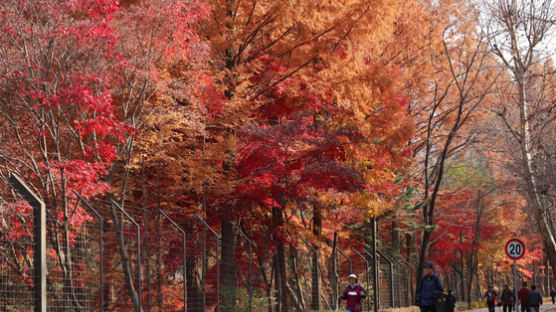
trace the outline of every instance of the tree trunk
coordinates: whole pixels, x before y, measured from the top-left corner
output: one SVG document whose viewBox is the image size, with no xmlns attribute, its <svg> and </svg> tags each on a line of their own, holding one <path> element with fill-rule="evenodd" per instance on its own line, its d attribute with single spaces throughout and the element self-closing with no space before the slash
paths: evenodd
<svg viewBox="0 0 556 312">
<path fill-rule="evenodd" d="M 201 245 L 202 249 L 201 260 L 200 290 L 200 306 L 201 311 L 205 311 L 207 306 L 206 297 L 206 289 L 208 269 L 208 255 L 207 228 L 201 223 L 202 230 L 201 237 Z M 203 184 L 202 205 L 203 218 L 206 218 L 207 212 L 206 195 L 207 189 L 206 184 Z M 205 137 L 203 137 L 203 141 L 205 140 Z M 205 142 L 203 142 L 204 146 Z"/>
<path fill-rule="evenodd" d="M 460 249 L 460 261 L 461 269 L 460 274 L 461 272 L 460 289 L 460 297 L 461 301 L 465 301 L 465 270 L 464 259 L 463 250 Z M 463 234 L 460 230 L 459 237 L 459 241 L 461 245 L 463 242 Z"/>
<path fill-rule="evenodd" d="M 163 279 L 162 266 L 161 253 L 157 251 L 156 256 L 156 260 L 157 281 L 158 311 L 162 312 L 163 306 Z M 160 214 L 157 214 L 157 240 L 160 241 L 161 239 L 161 225 Z M 157 208 L 160 209 L 160 196 L 158 196 L 158 201 Z M 183 277 L 187 278 L 187 272 L 185 272 L 186 276 Z M 160 187 L 158 192 L 160 194 Z"/>
<path fill-rule="evenodd" d="M 319 275 L 318 266 L 319 256 L 317 252 L 313 253 L 311 270 L 312 270 L 312 286 L 311 309 L 319 312 L 320 308 L 320 292 Z M 322 230 L 322 215 L 321 206 L 318 204 L 313 207 L 313 233 L 316 239 L 320 239 L 321 234 Z M 313 248 L 318 251 L 318 246 L 313 245 Z"/>
<path fill-rule="evenodd" d="M 289 311 L 287 279 L 286 262 L 285 247 L 284 243 L 280 240 L 277 250 L 277 257 L 278 265 L 279 269 L 278 274 L 280 278 L 280 287 L 282 296 L 281 299 L 281 310 L 278 312 L 285 312 Z"/>
<path fill-rule="evenodd" d="M 282 307 L 282 296 L 283 296 L 282 292 L 281 281 L 280 270 L 279 266 L 278 253 L 276 253 L 273 258 L 273 269 L 275 277 L 274 276 L 275 281 L 276 301 L 276 312 L 280 312 L 282 310 L 281 305 Z"/>
<path fill-rule="evenodd" d="M 339 279 L 338 272 L 338 266 L 337 235 L 337 231 L 334 234 L 332 245 L 332 253 L 329 266 L 329 271 L 328 275 L 332 288 L 332 295 L 330 301 L 334 310 L 338 310 L 338 302 L 339 292 L 338 283 Z"/>
<path fill-rule="evenodd" d="M 147 303 L 146 301 L 147 308 L 147 312 L 151 312 L 151 277 L 150 248 L 149 244 L 148 233 L 150 233 L 149 224 L 147 215 L 148 207 L 148 203 L 146 183 L 145 166 L 144 159 L 143 157 L 142 164 L 142 195 L 143 201 L 142 212 L 143 224 L 144 230 L 146 234 L 144 238 L 145 242 L 145 252 L 141 255 L 145 258 L 138 261 L 145 261 L 145 275 L 147 290 Z"/>
<path fill-rule="evenodd" d="M 481 286 L 479 276 L 477 270 L 475 272 L 475 276 L 476 290 L 475 288 L 476 294 L 476 300 L 481 300 L 483 294 L 481 290 Z"/>
<path fill-rule="evenodd" d="M 538 185 L 533 165 L 531 149 L 530 122 L 529 109 L 527 99 L 526 91 L 525 72 L 516 70 L 515 75 L 518 82 L 519 96 L 521 131 L 522 140 L 521 144 L 522 162 L 526 172 L 525 179 L 526 179 L 528 199 L 532 206 L 536 218 L 538 229 L 540 234 L 548 256 L 552 263 L 556 263 L 556 233 L 553 221 L 550 215 L 549 210 L 544 207 L 542 198 L 538 190 Z M 553 266 L 553 272 L 556 277 L 556 266 Z"/>
<path fill-rule="evenodd" d="M 424 267 L 426 260 L 428 246 L 432 232 L 430 229 L 425 229 L 423 233 L 423 237 L 422 239 L 420 248 L 418 265 L 416 275 L 416 281 L 419 281 L 420 279 L 423 275 Z"/>
<path fill-rule="evenodd" d="M 294 276 L 296 288 L 295 290 L 290 286 L 286 284 L 288 287 L 288 293 L 292 298 L 296 307 L 298 312 L 304 311 L 306 306 L 303 296 L 303 291 L 300 278 L 298 269 L 299 257 L 297 250 L 292 246 L 290 246 L 290 252 L 291 264 L 292 272 Z"/>
<path fill-rule="evenodd" d="M 477 273 L 478 267 L 478 255 L 480 239 L 480 224 L 482 216 L 483 209 L 481 203 L 482 195 L 479 189 L 477 196 L 477 200 L 475 208 L 476 218 L 473 230 L 472 247 L 471 252 L 468 259 L 468 270 L 469 274 L 468 279 L 468 303 L 470 308 L 472 298 L 472 287 L 473 279 Z M 478 276 L 476 278 L 476 282 L 479 283 Z"/>
<path fill-rule="evenodd" d="M 400 241 L 399 237 L 399 233 L 397 230 L 399 225 L 398 224 L 398 218 L 397 214 L 394 214 L 391 226 L 392 226 L 392 230 L 391 234 L 392 244 L 391 255 L 396 256 L 397 256 L 400 250 L 400 245 L 399 241 Z"/>
<path fill-rule="evenodd" d="M 278 299 L 280 303 L 277 312 L 285 312 L 289 311 L 288 297 L 287 278 L 285 247 L 284 242 L 279 238 L 275 236 L 275 241 L 277 244 L 277 253 L 276 257 L 277 265 L 277 285 L 279 285 L 279 294 L 282 296 Z M 275 223 L 277 227 L 281 227 L 284 223 L 282 210 L 280 208 L 274 207 L 272 211 L 273 211 L 273 218 L 275 219 Z"/>
<path fill-rule="evenodd" d="M 187 305 L 188 311 L 195 312 L 205 312 L 202 300 L 203 293 L 201 289 L 202 289 L 202 261 L 200 261 L 199 257 L 189 257 L 187 260 L 187 292 Z"/>
<path fill-rule="evenodd" d="M 221 222 L 222 228 L 222 232 L 221 236 L 222 240 L 221 248 L 222 268 L 223 296 L 224 309 L 221 310 L 224 312 L 233 311 L 237 297 L 237 281 L 235 272 L 236 268 L 235 257 L 235 232 L 231 221 L 226 218 L 222 218 Z"/>
<path fill-rule="evenodd" d="M 124 231 L 124 227 L 122 217 L 118 216 L 118 214 L 115 209 L 114 204 L 111 205 L 112 214 L 114 221 L 117 238 L 120 251 L 121 264 L 124 272 L 124 278 L 127 289 L 135 311 L 140 312 L 143 310 L 139 305 L 139 298 L 134 286 L 133 281 L 131 270 L 130 262 L 127 251 L 125 245 Z"/>
</svg>

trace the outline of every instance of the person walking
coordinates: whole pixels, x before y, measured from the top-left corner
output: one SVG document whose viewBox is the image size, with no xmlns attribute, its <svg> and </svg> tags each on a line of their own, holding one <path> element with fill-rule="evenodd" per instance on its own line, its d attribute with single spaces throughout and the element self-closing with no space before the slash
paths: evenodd
<svg viewBox="0 0 556 312">
<path fill-rule="evenodd" d="M 495 308 L 497 301 L 497 294 L 495 290 L 494 292 L 493 286 L 489 285 L 488 288 L 487 292 L 485 293 L 484 298 L 486 298 L 489 312 L 495 312 Z"/>
<path fill-rule="evenodd" d="M 552 300 L 552 304 L 556 304 L 555 300 L 556 296 L 556 291 L 553 289 L 551 289 L 550 294 L 550 296 Z"/>
<path fill-rule="evenodd" d="M 522 284 L 521 282 L 521 289 L 518 291 L 517 296 L 518 301 L 519 299 L 519 303 L 521 306 L 521 312 L 529 312 L 529 305 L 527 302 L 530 290 L 527 287 L 527 282 L 523 282 Z M 516 307 L 516 312 L 517 312 L 517 308 Z"/>
<path fill-rule="evenodd" d="M 358 284 L 358 279 L 356 275 L 352 273 L 348 277 L 348 281 L 349 285 L 345 289 L 342 296 L 338 299 L 341 304 L 341 300 L 346 300 L 346 312 L 358 312 L 362 311 L 362 299 L 366 297 L 366 293 L 363 287 Z"/>
<path fill-rule="evenodd" d="M 528 294 L 528 302 L 529 308 L 534 310 L 534 312 L 539 312 L 540 307 L 543 303 L 542 300 L 542 296 L 538 290 L 537 291 L 536 285 L 532 285 L 531 288 L 530 292 Z"/>
<path fill-rule="evenodd" d="M 503 312 L 512 312 L 515 299 L 514 292 L 508 287 L 510 286 L 506 284 L 504 287 L 501 297 L 501 299 L 503 306 Z"/>
<path fill-rule="evenodd" d="M 518 292 L 518 297 L 519 303 L 521 306 L 521 312 L 529 312 L 528 299 L 528 295 L 530 291 L 528 287 L 527 286 L 527 282 L 523 281 L 525 282 L 522 282 L 522 287 Z M 517 312 L 517 308 L 516 307 L 516 312 Z"/>
<path fill-rule="evenodd" d="M 456 303 L 457 302 L 457 298 L 452 294 L 452 290 L 448 288 L 448 292 L 446 296 L 446 300 L 447 312 L 454 312 Z"/>
<path fill-rule="evenodd" d="M 431 262 L 427 262 L 424 269 L 425 275 L 419 279 L 417 287 L 416 298 L 416 303 L 420 308 L 420 312 L 437 312 L 437 304 L 438 300 L 443 294 L 443 287 L 439 278 L 434 272 L 434 266 Z"/>
</svg>

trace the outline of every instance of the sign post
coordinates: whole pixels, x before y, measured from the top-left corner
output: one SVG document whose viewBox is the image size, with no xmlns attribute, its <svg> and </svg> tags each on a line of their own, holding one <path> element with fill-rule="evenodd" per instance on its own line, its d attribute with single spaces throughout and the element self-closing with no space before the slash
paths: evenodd
<svg viewBox="0 0 556 312">
<path fill-rule="evenodd" d="M 516 261 L 524 256 L 525 252 L 525 247 L 524 243 L 520 240 L 515 238 L 508 241 L 505 246 L 505 252 L 509 258 L 513 259 L 514 286 L 514 295 L 516 302 L 516 312 L 518 308 L 518 289 L 517 266 Z"/>
</svg>

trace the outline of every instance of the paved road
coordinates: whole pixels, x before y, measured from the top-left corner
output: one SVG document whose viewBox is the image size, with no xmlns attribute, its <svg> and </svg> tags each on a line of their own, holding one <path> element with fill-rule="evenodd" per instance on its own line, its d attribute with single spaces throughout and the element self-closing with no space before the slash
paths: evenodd
<svg viewBox="0 0 556 312">
<path fill-rule="evenodd" d="M 550 304 L 545 304 L 541 306 L 540 311 L 547 312 L 556 312 L 556 305 L 549 303 Z M 483 308 L 481 309 L 477 309 L 467 311 L 469 312 L 488 312 L 488 308 Z M 503 312 L 502 307 L 496 307 L 496 308 L 495 312 Z"/>
</svg>

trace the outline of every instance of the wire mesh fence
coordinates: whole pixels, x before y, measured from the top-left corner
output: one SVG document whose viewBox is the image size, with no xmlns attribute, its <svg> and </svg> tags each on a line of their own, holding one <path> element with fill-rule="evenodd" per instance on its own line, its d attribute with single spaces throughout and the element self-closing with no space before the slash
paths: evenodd
<svg viewBox="0 0 556 312">
<path fill-rule="evenodd" d="M 56 210 L 47 211 L 46 215 L 47 235 L 46 248 L 48 273 L 47 292 L 48 311 L 84 311 L 99 310 L 101 297 L 101 272 L 102 258 L 100 250 L 102 245 L 101 240 L 100 219 L 86 206 L 72 203 L 71 205 L 63 206 Z"/>
<path fill-rule="evenodd" d="M 232 237 L 222 236 L 224 226 L 219 222 L 210 225 L 199 215 L 192 213 L 167 213 L 160 209 L 146 206 L 124 206 L 113 200 L 103 199 L 91 203 L 76 194 L 67 205 L 48 210 L 46 216 L 46 264 L 49 273 L 46 294 L 48 311 L 189 311 L 193 312 L 220 311 L 275 311 L 279 301 L 280 271 L 277 246 L 269 238 L 268 229 L 253 229 L 242 224 L 228 223 L 233 228 Z M 410 305 L 413 286 L 411 265 L 381 253 L 377 259 L 380 269 L 378 290 L 373 289 L 372 256 L 361 244 L 340 244 L 334 239 L 316 239 L 313 234 L 285 233 L 285 263 L 288 274 L 286 285 L 289 309 L 301 311 L 339 309 L 338 300 L 347 285 L 347 276 L 352 273 L 358 276 L 360 284 L 369 294 L 363 303 L 363 311 L 374 311 L 373 292 L 379 292 L 380 309 Z M 0 295 L 1 311 L 32 311 L 36 305 L 34 299 L 34 259 L 33 208 L 19 198 L 0 201 L 1 228 Z M 266 240 L 269 244 L 254 246 L 253 242 Z M 232 252 L 233 257 L 226 256 L 226 252 Z"/>
<path fill-rule="evenodd" d="M 151 296 L 156 297 L 156 300 L 147 299 L 146 306 L 153 311 L 187 311 L 187 282 L 186 278 L 187 266 L 187 244 L 188 236 L 184 230 L 168 215 L 160 209 L 156 230 L 156 239 L 151 240 L 152 244 L 148 248 L 149 251 L 155 250 L 155 271 L 151 273 L 157 278 L 146 280 L 156 280 L 156 285 L 148 285 L 148 291 L 152 288 L 157 293 Z M 153 258 L 148 256 L 149 262 Z M 150 290 L 146 296 L 149 297 Z"/>
<path fill-rule="evenodd" d="M 0 305 L 3 311 L 33 311 L 34 304 L 33 255 L 33 228 L 34 224 L 33 219 L 33 210 L 28 204 L 19 198 L 6 199 L 7 200 L 0 200 L 0 219 L 2 223 L 0 229 L 0 267 Z"/>
<path fill-rule="evenodd" d="M 334 245 L 332 250 L 331 263 L 331 275 L 329 279 L 331 286 L 332 297 L 330 301 L 331 307 L 335 309 L 339 308 L 338 299 L 343 293 L 344 288 L 345 284 L 345 277 L 349 275 L 353 271 L 353 267 L 351 259 L 339 246 Z"/>
<path fill-rule="evenodd" d="M 113 311 L 130 311 L 137 310 L 139 306 L 142 306 L 142 286 L 141 279 L 142 275 L 141 256 L 142 256 L 141 243 L 142 238 L 140 225 L 124 208 L 114 201 L 109 204 L 112 216 L 110 232 L 106 240 L 105 245 L 107 251 L 111 256 L 106 258 L 107 264 L 110 268 L 111 274 L 107 278 L 106 282 L 110 290 L 107 309 Z"/>
<path fill-rule="evenodd" d="M 194 233 L 188 237 L 187 244 L 187 280 L 188 292 L 187 305 L 188 311 L 197 312 L 204 312 L 208 310 L 220 312 L 221 286 L 220 239 L 219 235 L 199 216 L 195 214 L 195 218 L 190 218 L 191 226 L 190 231 Z"/>
<path fill-rule="evenodd" d="M 317 278 L 313 276 L 313 258 L 314 256 L 310 246 L 304 242 L 297 242 L 297 245 L 291 245 L 289 249 L 290 267 L 292 271 L 294 279 L 293 279 L 291 287 L 293 290 L 293 295 L 292 297 L 296 305 L 302 310 L 309 310 L 311 306 L 312 296 L 313 278 Z"/>
<path fill-rule="evenodd" d="M 379 304 L 380 308 L 390 308 L 394 307 L 394 299 L 393 276 L 393 272 L 391 262 L 385 257 L 383 253 L 379 252 L 377 259 L 379 263 L 379 286 L 378 290 L 379 298 Z"/>
<path fill-rule="evenodd" d="M 398 272 L 400 295 L 401 299 L 400 300 L 400 305 L 403 307 L 407 307 L 412 305 L 414 301 L 413 282 L 414 269 L 409 261 L 400 256 L 400 262 Z"/>
<path fill-rule="evenodd" d="M 223 302 L 224 306 L 233 304 L 237 309 L 244 311 L 252 311 L 255 304 L 258 310 L 261 310 L 261 305 L 264 305 L 264 300 L 260 300 L 262 295 L 260 292 L 255 293 L 253 280 L 256 261 L 252 241 L 242 227 L 230 222 L 229 226 L 234 229 L 235 237 L 233 237 L 235 245 L 235 254 L 233 263 L 227 263 L 223 262 L 221 266 L 231 265 L 230 271 L 234 273 L 233 277 L 229 277 L 236 282 L 233 288 L 229 290 L 224 287 L 223 291 L 224 295 Z M 254 296 L 258 299 L 254 302 Z M 232 297 L 233 301 L 229 299 Z"/>
</svg>

